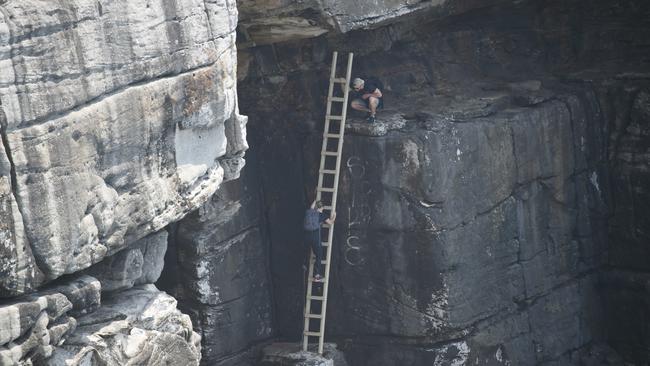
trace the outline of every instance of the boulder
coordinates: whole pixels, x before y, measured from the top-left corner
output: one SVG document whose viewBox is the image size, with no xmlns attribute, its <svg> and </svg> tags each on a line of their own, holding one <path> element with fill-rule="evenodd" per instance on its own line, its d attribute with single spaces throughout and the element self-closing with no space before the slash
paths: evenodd
<svg viewBox="0 0 650 366">
<path fill-rule="evenodd" d="M 158 279 L 162 271 L 164 264 L 164 258 L 167 247 L 167 231 L 160 231 L 139 240 L 131 246 L 107 258 L 84 271 L 88 274 L 98 279 L 101 283 L 102 287 L 102 291 L 115 291 L 129 288 L 135 285 L 155 283 Z"/>
<path fill-rule="evenodd" d="M 146 365 L 167 365 L 171 364 L 198 365 L 200 358 L 200 336 L 192 330 L 192 325 L 188 316 L 181 313 L 176 307 L 176 300 L 165 293 L 158 290 L 152 285 L 144 285 L 116 293 L 114 296 L 107 297 L 101 308 L 94 313 L 77 318 L 78 328 L 64 344 L 56 348 L 49 362 L 55 364 L 78 365 L 131 364 Z"/>
<path fill-rule="evenodd" d="M 61 345 L 76 330 L 77 322 L 72 316 L 90 313 L 96 310 L 100 304 L 100 283 L 95 279 L 88 276 L 82 276 L 77 279 L 68 283 L 44 290 L 38 295 L 31 295 L 0 305 L 0 365 L 25 364 L 49 358 L 56 347 Z"/>
</svg>

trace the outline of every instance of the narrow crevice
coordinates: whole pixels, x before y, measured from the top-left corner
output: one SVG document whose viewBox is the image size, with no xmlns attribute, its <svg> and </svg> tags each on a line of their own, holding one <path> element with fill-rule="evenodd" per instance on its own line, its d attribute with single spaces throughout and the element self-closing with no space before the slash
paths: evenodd
<svg viewBox="0 0 650 366">
<path fill-rule="evenodd" d="M 17 177 L 15 163 L 14 163 L 10 145 L 8 137 L 6 116 L 3 109 L 0 103 L 0 132 L 2 144 L 4 148 L 5 153 L 10 166 L 10 177 L 11 189 L 13 197 L 17 204 L 16 205 L 23 221 L 23 227 L 26 227 L 26 223 L 24 221 L 24 217 L 21 204 L 19 198 Z"/>
</svg>

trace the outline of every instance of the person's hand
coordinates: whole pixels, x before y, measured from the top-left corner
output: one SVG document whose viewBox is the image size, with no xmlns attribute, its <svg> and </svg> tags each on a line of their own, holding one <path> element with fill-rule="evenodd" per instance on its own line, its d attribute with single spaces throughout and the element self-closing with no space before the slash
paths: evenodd
<svg viewBox="0 0 650 366">
<path fill-rule="evenodd" d="M 336 213 L 334 212 L 332 212 L 330 216 L 330 220 L 333 221 L 334 221 L 336 217 Z"/>
</svg>

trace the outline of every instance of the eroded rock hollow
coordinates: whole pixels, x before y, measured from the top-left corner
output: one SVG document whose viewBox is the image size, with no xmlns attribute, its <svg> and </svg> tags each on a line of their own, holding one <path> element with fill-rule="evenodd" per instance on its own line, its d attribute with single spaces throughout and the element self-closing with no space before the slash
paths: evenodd
<svg viewBox="0 0 650 366">
<path fill-rule="evenodd" d="M 327 316 L 327 354 L 293 364 L 380 365 L 642 365 L 649 362 L 648 304 L 650 93 L 650 5 L 643 1 L 391 1 L 323 1 L 208 0 L 204 1 L 0 0 L 0 297 L 0 364 L 104 365 L 133 364 L 275 365 L 287 363 L 283 346 L 301 341 L 305 284 L 302 216 L 316 186 L 331 55 L 355 53 L 353 76 L 375 76 L 384 83 L 385 104 L 374 125 L 350 110 L 344 146 Z"/>
</svg>

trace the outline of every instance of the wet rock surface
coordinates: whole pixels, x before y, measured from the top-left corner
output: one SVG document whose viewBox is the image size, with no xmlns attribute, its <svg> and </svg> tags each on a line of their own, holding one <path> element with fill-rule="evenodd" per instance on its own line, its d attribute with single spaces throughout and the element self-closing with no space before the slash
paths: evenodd
<svg viewBox="0 0 650 366">
<path fill-rule="evenodd" d="M 620 200 L 611 195 L 614 168 L 612 137 L 628 141 L 619 158 L 633 161 L 634 175 L 646 165 L 643 128 L 635 121 L 628 130 L 618 108 L 637 97 L 618 100 L 621 90 L 642 90 L 647 84 L 643 36 L 650 30 L 641 16 L 650 10 L 640 2 L 625 10 L 617 4 L 597 2 L 586 8 L 577 3 L 548 2 L 489 7 L 421 26 L 398 24 L 368 32 L 253 48 L 240 52 L 240 98 L 243 112 L 250 116 L 252 143 L 261 151 L 259 164 L 270 230 L 272 272 L 278 336 L 298 342 L 302 325 L 303 284 L 300 219 L 316 184 L 330 50 L 356 52 L 354 75 L 376 75 L 385 83 L 385 110 L 379 111 L 377 124 L 368 125 L 360 115 L 350 112 L 343 157 L 336 236 L 328 307 L 327 340 L 337 342 L 351 365 L 428 364 L 527 364 L 558 365 L 588 362 L 616 363 L 616 357 L 600 356 L 589 348 L 612 338 L 632 341 L 641 353 L 644 337 L 624 334 L 621 327 L 603 322 L 611 313 L 631 322 L 645 312 L 643 300 L 633 301 L 636 316 L 623 315 L 623 298 L 609 303 L 607 271 L 613 249 L 620 259 L 635 252 L 616 247 L 608 220 Z M 623 190 L 623 197 L 641 198 L 632 189 L 642 192 L 641 180 Z M 623 231 L 631 232 L 627 213 L 620 216 Z M 580 24 L 580 41 L 573 37 L 570 24 Z M 632 224 L 640 234 L 647 228 L 639 218 Z M 626 286 L 627 298 L 646 297 Z M 628 247 L 644 251 L 639 240 Z M 637 357 L 617 349 L 630 362 Z M 634 32 L 619 24 L 634 24 Z M 548 14 L 564 14 L 551 21 Z"/>
</svg>

